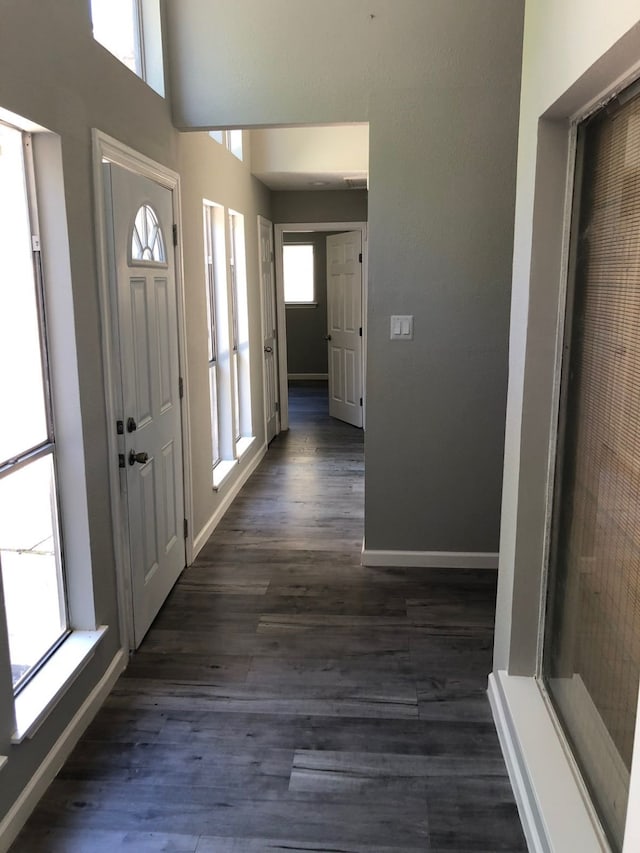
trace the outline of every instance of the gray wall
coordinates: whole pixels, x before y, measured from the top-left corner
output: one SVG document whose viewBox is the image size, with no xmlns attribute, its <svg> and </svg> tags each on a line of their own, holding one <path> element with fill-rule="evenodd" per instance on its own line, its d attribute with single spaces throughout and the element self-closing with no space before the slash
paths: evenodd
<svg viewBox="0 0 640 853">
<path fill-rule="evenodd" d="M 9 744 L 13 725 L 12 697 L 5 643 L 0 629 L 0 754 L 10 758 L 0 775 L 0 822 L 107 670 L 119 647 L 115 565 L 107 470 L 118 462 L 108 457 L 95 244 L 91 154 L 91 128 L 96 127 L 182 174 L 183 242 L 188 359 L 187 383 L 191 397 L 190 429 L 194 475 L 194 525 L 196 534 L 220 504 L 220 496 L 212 493 L 210 472 L 211 444 L 208 405 L 202 211 L 202 197 L 230 206 L 245 215 L 251 346 L 257 357 L 252 359 L 253 419 L 257 440 L 234 474 L 236 478 L 264 443 L 259 289 L 257 271 L 257 213 L 271 217 L 269 192 L 249 174 L 248 168 L 220 149 L 206 134 L 179 134 L 172 125 L 169 104 L 92 39 L 88 0 L 58 0 L 54 4 L 33 0 L 0 0 L 0 106 L 60 134 L 72 285 L 72 296 L 78 364 L 81 423 L 75 423 L 78 451 L 84 458 L 88 512 L 88 561 L 76 571 L 89 571 L 98 624 L 109 625 L 108 633 L 89 662 L 33 736 L 18 746 Z"/>
<path fill-rule="evenodd" d="M 520 0 L 374 0 L 366 5 L 332 0 L 294 5 L 286 0 L 224 0 L 213 5 L 205 0 L 169 0 L 171 74 L 175 121 L 182 127 L 370 121 L 369 264 L 365 528 L 366 548 L 429 551 L 497 551 L 498 541 L 507 369 L 507 344 L 523 4 Z M 389 317 L 396 313 L 415 315 L 415 338 L 411 343 L 389 341 Z M 246 38 L 247 22 L 251 22 L 251 39 Z"/>
<path fill-rule="evenodd" d="M 327 342 L 323 339 L 327 332 L 327 293 L 326 270 L 326 233 L 319 232 L 311 233 L 303 233 L 285 232 L 283 236 L 283 244 L 312 243 L 314 247 L 314 279 L 316 300 L 317 304 L 313 306 L 286 306 L 287 356 L 288 374 L 300 374 L 327 373 L 328 369 Z"/>
<path fill-rule="evenodd" d="M 272 193 L 272 214 L 274 223 L 296 223 L 313 222 L 320 223 L 340 221 L 366 222 L 368 217 L 368 193 L 364 190 L 344 191 L 277 191 Z"/>
</svg>

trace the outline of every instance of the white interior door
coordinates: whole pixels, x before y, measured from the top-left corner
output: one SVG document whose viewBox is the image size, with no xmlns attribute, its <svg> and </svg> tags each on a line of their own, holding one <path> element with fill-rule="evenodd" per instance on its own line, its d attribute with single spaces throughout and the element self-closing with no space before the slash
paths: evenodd
<svg viewBox="0 0 640 853">
<path fill-rule="evenodd" d="M 328 362 L 329 384 L 329 415 L 359 427 L 363 425 L 362 408 L 362 244 L 360 230 L 327 237 Z"/>
<path fill-rule="evenodd" d="M 279 417 L 278 356 L 277 348 L 276 309 L 273 226 L 271 222 L 259 216 L 260 271 L 262 302 L 262 312 L 265 416 L 266 424 L 266 440 L 268 445 L 280 430 Z"/>
<path fill-rule="evenodd" d="M 104 165 L 108 219 L 111 232 L 117 312 L 122 395 L 121 482 L 125 497 L 126 517 L 123 521 L 128 533 L 134 641 L 138 646 L 185 565 L 182 439 L 179 382 L 178 337 L 172 202 L 171 192 L 150 180 L 113 165 Z"/>
</svg>

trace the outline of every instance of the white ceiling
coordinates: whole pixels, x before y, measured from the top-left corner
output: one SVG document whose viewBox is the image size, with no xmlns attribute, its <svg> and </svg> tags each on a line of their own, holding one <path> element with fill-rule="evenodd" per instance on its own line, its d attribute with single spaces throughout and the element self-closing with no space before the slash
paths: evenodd
<svg viewBox="0 0 640 853">
<path fill-rule="evenodd" d="M 290 128 L 268 128 L 250 131 L 251 172 L 272 190 L 291 190 L 304 191 L 366 188 L 368 184 L 369 149 L 367 123 L 335 126 L 313 126 Z"/>
</svg>

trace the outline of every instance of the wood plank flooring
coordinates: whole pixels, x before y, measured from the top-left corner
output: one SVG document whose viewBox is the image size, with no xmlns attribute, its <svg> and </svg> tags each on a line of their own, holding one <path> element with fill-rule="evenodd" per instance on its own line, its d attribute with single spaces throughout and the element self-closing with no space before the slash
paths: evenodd
<svg viewBox="0 0 640 853">
<path fill-rule="evenodd" d="M 327 417 L 326 387 L 309 385 L 291 389 L 291 432 L 278 438 L 192 567 L 185 570 L 137 654 L 14 845 L 11 853 L 262 853 L 266 851 L 323 851 L 327 853 L 493 853 L 526 849 L 485 693 L 491 663 L 495 574 L 481 571 L 366 569 L 359 564 L 363 519 L 363 432 Z"/>
</svg>

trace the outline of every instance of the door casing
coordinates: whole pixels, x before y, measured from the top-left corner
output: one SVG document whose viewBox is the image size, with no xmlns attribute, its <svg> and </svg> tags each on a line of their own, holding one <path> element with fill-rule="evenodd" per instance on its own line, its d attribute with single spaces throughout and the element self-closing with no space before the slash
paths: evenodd
<svg viewBox="0 0 640 853">
<path fill-rule="evenodd" d="M 121 374 L 118 350 L 114 343 L 117 339 L 117 313 L 110 264 L 107 225 L 105 217 L 105 189 L 102 162 L 109 162 L 149 179 L 170 190 L 172 195 L 174 221 L 181 235 L 180 177 L 177 173 L 137 152 L 119 141 L 94 128 L 92 134 L 94 205 L 100 310 L 101 340 L 109 461 L 108 470 L 117 584 L 121 647 L 132 650 L 134 643 L 129 544 L 122 521 L 126 508 L 120 486 L 116 422 L 119 414 L 118 401 L 122 399 Z M 191 469 L 188 372 L 187 367 L 184 280 L 181 242 L 178 238 L 175 253 L 179 368 L 183 383 L 183 395 L 181 402 L 184 502 L 185 519 L 193 519 L 193 502 Z M 185 558 L 188 566 L 193 560 L 193 530 L 189 523 L 185 544 Z"/>
<path fill-rule="evenodd" d="M 362 271 L 362 298 L 363 354 L 362 370 L 363 400 L 363 429 L 366 428 L 366 386 L 367 364 L 367 325 L 366 321 L 368 300 L 368 223 L 361 222 L 340 222 L 294 223 L 278 224 L 274 225 L 275 247 L 278 353 L 279 363 L 280 417 L 280 429 L 285 430 L 289 429 L 288 410 L 288 378 L 286 324 L 286 313 L 284 295 L 283 270 L 283 235 L 287 232 L 335 232 L 360 231 L 363 258 Z"/>
</svg>

